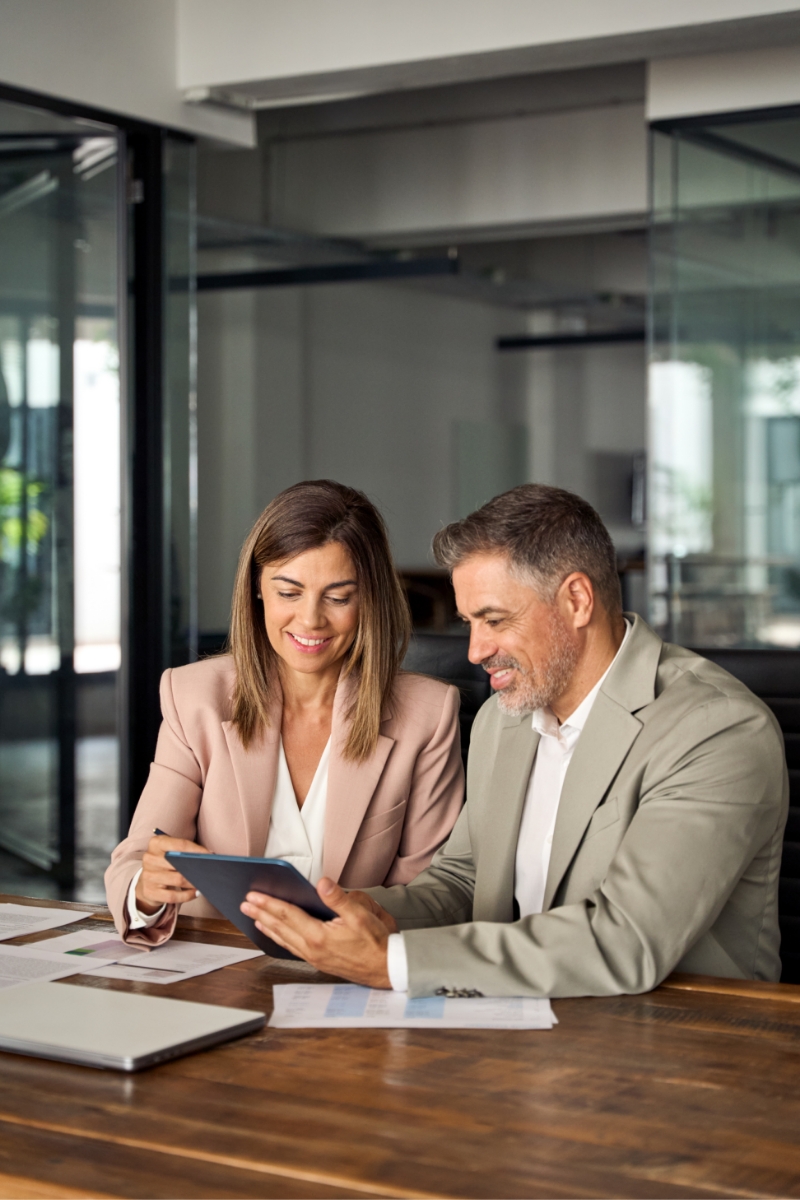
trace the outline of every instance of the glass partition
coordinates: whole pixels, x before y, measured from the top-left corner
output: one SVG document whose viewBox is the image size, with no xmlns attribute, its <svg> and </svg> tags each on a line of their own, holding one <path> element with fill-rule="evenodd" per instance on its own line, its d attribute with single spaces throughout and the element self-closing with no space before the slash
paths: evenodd
<svg viewBox="0 0 800 1200">
<path fill-rule="evenodd" d="M 651 617 L 657 628 L 672 640 L 695 646 L 800 646 L 800 118 L 790 112 L 785 119 L 690 121 L 652 131 L 652 338 L 649 374 L 649 534 Z"/>
<path fill-rule="evenodd" d="M 197 652 L 196 550 L 196 442 L 195 149 L 191 141 L 155 127 L 121 128 L 0 101 L 0 890 L 101 900 L 108 857 L 129 819 L 127 799 L 134 805 L 153 754 L 159 721 L 158 680 L 164 668 L 193 660 Z"/>
<path fill-rule="evenodd" d="M 106 858 L 114 839 L 118 803 L 117 674 L 120 663 L 120 411 L 117 274 L 119 138 L 114 129 L 84 121 L 73 121 L 16 104 L 0 104 L 0 846 L 22 861 L 49 872 L 50 881 L 68 889 Z"/>
</svg>

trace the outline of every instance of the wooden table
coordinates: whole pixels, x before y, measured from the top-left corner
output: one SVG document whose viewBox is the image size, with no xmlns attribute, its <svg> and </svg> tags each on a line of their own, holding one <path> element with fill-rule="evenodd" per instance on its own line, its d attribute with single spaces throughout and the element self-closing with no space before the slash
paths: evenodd
<svg viewBox="0 0 800 1200">
<path fill-rule="evenodd" d="M 800 1192 L 800 987 L 743 983 L 678 976 L 647 996 L 556 1001 L 559 1024 L 553 1031 L 271 1030 L 131 1076 L 0 1053 L 0 1197 L 126 1196 L 131 1197 L 544 1197 L 799 1196 Z M 78 978 L 58 986 L 104 986 L 270 1011 L 272 983 L 323 978 L 305 966 L 257 959 L 166 988 Z M 231 945 L 244 941 L 227 923 L 181 919 L 179 937 Z"/>
</svg>

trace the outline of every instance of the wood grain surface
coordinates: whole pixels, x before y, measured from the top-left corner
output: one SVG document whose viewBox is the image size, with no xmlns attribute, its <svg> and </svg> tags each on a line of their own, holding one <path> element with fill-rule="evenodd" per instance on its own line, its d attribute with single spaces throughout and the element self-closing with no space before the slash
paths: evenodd
<svg viewBox="0 0 800 1200">
<path fill-rule="evenodd" d="M 371 1030 L 264 1030 L 252 1036 L 131 1076 L 0 1053 L 0 1196 L 249 1197 L 559 1197 L 800 1196 L 800 988 L 677 975 L 646 996 L 555 1001 L 559 1025 L 551 1031 Z M 107 987 L 271 1011 L 273 983 L 324 979 L 304 965 L 260 958 L 167 988 L 80 977 L 57 985 Z M 245 940 L 226 922 L 180 919 L 178 938 L 238 945 Z M 96 928 L 108 921 L 108 913 L 83 905 Z M 57 930 L 34 938 L 45 943 Z"/>
</svg>

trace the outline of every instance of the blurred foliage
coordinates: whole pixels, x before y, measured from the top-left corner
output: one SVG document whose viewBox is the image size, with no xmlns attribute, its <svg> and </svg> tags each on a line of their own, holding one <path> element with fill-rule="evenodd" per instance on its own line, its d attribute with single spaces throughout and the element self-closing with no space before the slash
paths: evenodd
<svg viewBox="0 0 800 1200">
<path fill-rule="evenodd" d="M 15 563 L 25 537 L 27 553 L 34 552 L 46 534 L 49 527 L 48 517 L 39 506 L 45 491 L 45 484 L 36 480 L 26 480 L 22 472 L 12 468 L 0 468 L 0 561 Z M 27 515 L 24 521 L 22 513 L 23 498 L 27 499 Z"/>
</svg>

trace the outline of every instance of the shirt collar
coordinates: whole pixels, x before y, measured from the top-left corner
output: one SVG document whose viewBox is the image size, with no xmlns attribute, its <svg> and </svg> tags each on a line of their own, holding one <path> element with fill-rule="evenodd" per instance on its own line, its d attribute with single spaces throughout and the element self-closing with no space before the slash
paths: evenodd
<svg viewBox="0 0 800 1200">
<path fill-rule="evenodd" d="M 535 731 L 546 736 L 558 736 L 568 730 L 580 732 L 584 727 L 601 686 L 617 660 L 630 634 L 632 623 L 625 618 L 626 627 L 624 636 L 616 655 L 602 676 L 569 717 L 559 726 L 556 717 L 549 707 L 536 709 L 532 715 L 532 724 Z"/>
</svg>

